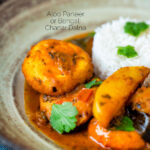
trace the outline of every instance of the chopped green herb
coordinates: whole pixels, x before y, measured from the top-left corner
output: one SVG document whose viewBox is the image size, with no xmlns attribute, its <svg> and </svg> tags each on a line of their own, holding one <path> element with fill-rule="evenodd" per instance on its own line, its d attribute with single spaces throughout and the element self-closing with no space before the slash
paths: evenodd
<svg viewBox="0 0 150 150">
<path fill-rule="evenodd" d="M 139 55 L 138 54 L 137 52 L 136 52 L 134 47 L 129 45 L 124 47 L 123 46 L 119 46 L 117 47 L 118 49 L 117 54 L 120 55 L 126 56 L 127 58 L 131 58 Z"/>
<path fill-rule="evenodd" d="M 92 32 L 87 35 L 90 37 L 94 37 L 95 33 L 96 32 Z"/>
<path fill-rule="evenodd" d="M 133 121 L 129 118 L 130 117 L 124 116 L 121 121 L 119 125 L 115 127 L 116 130 L 129 131 L 134 131 L 135 129 L 133 125 Z"/>
<path fill-rule="evenodd" d="M 144 22 L 137 22 L 139 23 L 131 22 L 126 22 L 125 27 L 124 25 L 124 29 L 125 33 L 127 33 L 131 35 L 136 36 L 136 37 L 140 35 L 140 33 L 144 31 L 149 28 L 149 25 Z"/>
<path fill-rule="evenodd" d="M 89 88 L 88 89 L 94 86 L 98 86 L 98 85 L 102 84 L 102 81 L 97 81 L 97 79 L 95 79 L 85 84 L 85 88 Z"/>
<path fill-rule="evenodd" d="M 50 124 L 52 125 L 53 129 L 55 129 L 58 133 L 63 134 L 61 133 L 66 132 L 68 133 L 76 127 L 76 123 L 77 121 L 76 116 L 78 113 L 77 107 L 73 106 L 71 102 L 65 102 L 61 104 L 53 104 L 52 106 L 52 110 L 50 120 Z"/>
</svg>

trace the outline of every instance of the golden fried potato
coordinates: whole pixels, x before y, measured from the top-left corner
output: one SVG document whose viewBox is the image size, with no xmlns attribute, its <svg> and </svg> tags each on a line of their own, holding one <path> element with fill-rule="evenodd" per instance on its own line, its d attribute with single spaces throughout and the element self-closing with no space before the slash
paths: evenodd
<svg viewBox="0 0 150 150">
<path fill-rule="evenodd" d="M 41 93 L 45 93 L 44 94 L 56 96 L 72 90 L 77 85 L 84 82 L 92 77 L 93 73 L 93 66 L 91 60 L 91 59 L 87 53 L 79 47 L 70 43 L 58 40 L 50 39 L 48 40 L 44 40 L 40 42 L 31 48 L 31 49 L 28 53 L 24 61 L 22 66 L 22 70 L 27 81 L 30 86 L 34 89 Z"/>
<path fill-rule="evenodd" d="M 45 112 L 46 115 L 49 121 L 50 118 L 52 106 L 54 104 L 62 104 L 64 102 L 72 102 L 73 105 L 76 106 L 77 110 L 78 110 L 77 121 L 77 126 L 78 126 L 84 123 L 89 120 L 92 115 L 92 110 L 93 102 L 95 94 L 95 92 L 96 88 L 89 89 L 83 88 L 82 88 L 74 91 L 63 96 L 56 97 L 50 96 L 49 96 L 42 94 L 40 96 L 40 110 L 44 112 Z"/>
<path fill-rule="evenodd" d="M 145 143 L 141 136 L 135 131 L 129 131 L 131 132 L 126 131 L 112 130 L 114 131 L 108 130 L 105 128 L 101 127 L 100 123 L 94 118 L 95 119 L 92 119 L 89 125 L 88 130 L 89 136 L 93 138 L 91 139 L 95 141 L 98 143 L 99 143 L 108 148 L 111 148 L 117 150 L 131 150 L 140 149 L 144 147 L 145 145 Z"/>
<path fill-rule="evenodd" d="M 142 112 L 146 113 L 150 115 L 150 87 L 142 87 L 138 89 L 135 94 L 134 94 L 130 100 L 132 102 L 133 108 L 134 109 L 139 111 Z"/>
<path fill-rule="evenodd" d="M 145 67 L 125 67 L 120 69 L 114 73 L 103 82 L 98 89 L 97 89 L 93 106 L 93 112 L 95 117 L 100 123 L 102 127 L 106 128 L 109 124 L 113 117 L 117 116 L 117 115 L 121 109 L 122 109 L 129 98 L 139 85 L 140 84 L 141 84 L 146 77 L 150 71 L 150 69 Z"/>
</svg>

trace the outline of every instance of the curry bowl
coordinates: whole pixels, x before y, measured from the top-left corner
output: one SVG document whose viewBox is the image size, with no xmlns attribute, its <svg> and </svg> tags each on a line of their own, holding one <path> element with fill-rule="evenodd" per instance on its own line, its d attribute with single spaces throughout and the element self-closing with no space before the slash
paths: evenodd
<svg viewBox="0 0 150 150">
<path fill-rule="evenodd" d="M 0 52 L 0 101 L 0 143 L 14 149 L 30 149 L 34 150 L 49 149 L 55 150 L 66 149 L 66 147 L 55 140 L 48 137 L 30 122 L 28 116 L 29 114 L 25 110 L 26 105 L 24 101 L 24 87 L 31 91 L 30 87 L 25 84 L 25 80 L 21 68 L 24 59 L 31 46 L 33 46 L 41 40 L 50 39 L 68 40 L 70 37 L 74 37 L 76 35 L 83 35 L 89 33 L 99 26 L 105 23 L 105 22 L 117 19 L 121 16 L 135 18 L 143 20 L 149 20 L 150 16 L 150 1 L 144 0 L 143 1 L 137 0 L 131 1 L 127 0 L 125 1 L 115 0 L 117 1 L 109 0 L 92 0 L 94 1 L 86 0 L 79 1 L 73 0 L 58 0 L 44 1 L 36 0 L 32 1 L 28 0 L 24 1 L 19 1 L 15 0 L 11 1 L 7 0 L 1 4 L 0 9 L 1 16 L 0 23 L 1 27 L 0 32 L 1 41 L 0 42 L 1 47 Z M 35 103 L 30 106 L 34 113 L 35 104 L 37 108 L 39 103 Z M 34 91 L 34 97 L 38 97 L 38 93 Z M 72 149 L 78 149 L 78 147 L 72 145 Z M 70 141 L 74 141 L 74 137 L 70 137 Z M 55 21 L 59 18 L 59 22 Z M 89 146 L 90 149 L 95 148 Z M 67 26 L 71 23 L 70 27 Z M 32 97 L 28 98 L 32 100 Z M 88 142 L 82 145 L 86 145 Z"/>
</svg>

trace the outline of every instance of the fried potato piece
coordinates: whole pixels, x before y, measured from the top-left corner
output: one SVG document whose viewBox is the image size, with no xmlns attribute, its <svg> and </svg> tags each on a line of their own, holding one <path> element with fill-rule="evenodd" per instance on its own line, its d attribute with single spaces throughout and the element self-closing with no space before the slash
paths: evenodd
<svg viewBox="0 0 150 150">
<path fill-rule="evenodd" d="M 150 115 L 150 87 L 142 87 L 138 89 L 135 94 L 131 97 L 130 101 L 132 102 L 133 109 L 138 111 L 146 113 Z"/>
<path fill-rule="evenodd" d="M 150 69 L 145 67 L 126 67 L 122 68 L 117 71 L 105 80 L 99 87 L 96 92 L 95 98 L 93 106 L 93 113 L 96 119 L 100 122 L 101 126 L 106 128 L 109 124 L 109 123 L 113 118 L 117 116 L 129 98 L 133 93 L 135 91 L 139 84 L 141 84 L 146 77 L 150 71 Z"/>
<path fill-rule="evenodd" d="M 92 140 L 94 139 L 94 142 L 96 139 L 96 142 L 103 145 L 103 146 L 115 149 L 121 149 L 119 150 L 126 149 L 139 149 L 144 147 L 145 146 L 145 142 L 144 141 L 139 134 L 135 131 L 129 131 L 131 132 L 125 131 L 118 131 L 112 130 L 114 131 L 108 130 L 105 128 L 101 127 L 100 123 L 94 118 L 95 119 L 92 119 L 89 125 L 88 130 L 89 135 Z"/>
<path fill-rule="evenodd" d="M 88 121 L 92 115 L 92 110 L 93 102 L 95 94 L 95 92 L 96 88 L 89 89 L 84 88 L 78 89 L 70 93 L 63 96 L 56 97 L 43 95 L 42 93 L 40 96 L 40 110 L 44 112 L 45 112 L 46 115 L 49 121 L 50 118 L 52 106 L 54 104 L 62 104 L 64 102 L 72 102 L 73 105 L 76 106 L 77 110 L 78 110 L 77 121 L 77 126 L 78 126 Z"/>
<path fill-rule="evenodd" d="M 41 93 L 49 95 L 57 96 L 63 94 L 72 90 L 76 86 L 81 83 L 83 83 L 87 80 L 91 78 L 93 74 L 93 66 L 91 60 L 91 59 L 87 53 L 79 47 L 70 43 L 58 40 L 50 39 L 48 40 L 44 40 L 40 42 L 31 48 L 31 49 L 28 53 L 23 63 L 22 67 L 22 71 L 29 85 L 34 89 Z"/>
</svg>

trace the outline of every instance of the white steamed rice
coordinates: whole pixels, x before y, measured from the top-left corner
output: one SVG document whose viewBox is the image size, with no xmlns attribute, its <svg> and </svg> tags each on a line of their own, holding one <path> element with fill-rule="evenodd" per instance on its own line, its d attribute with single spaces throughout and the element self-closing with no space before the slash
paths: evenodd
<svg viewBox="0 0 150 150">
<path fill-rule="evenodd" d="M 115 20 L 110 23 L 103 24 L 102 26 L 98 27 L 95 31 L 96 33 L 94 37 L 92 52 L 92 60 L 93 62 L 96 75 L 97 75 L 103 79 L 107 78 L 110 75 L 121 67 L 130 66 L 143 66 L 150 67 L 150 28 L 141 34 L 140 35 L 139 37 L 135 37 L 125 33 L 124 30 L 124 26 L 127 21 L 132 21 L 137 22 L 137 20 L 128 18 L 120 18 L 119 20 Z M 131 58 L 127 58 L 123 56 L 118 55 L 117 52 L 117 46 L 128 46 L 126 45 L 130 45 L 134 46 L 138 54 L 138 56 Z M 150 24 L 150 21 L 146 21 L 146 23 Z"/>
</svg>

